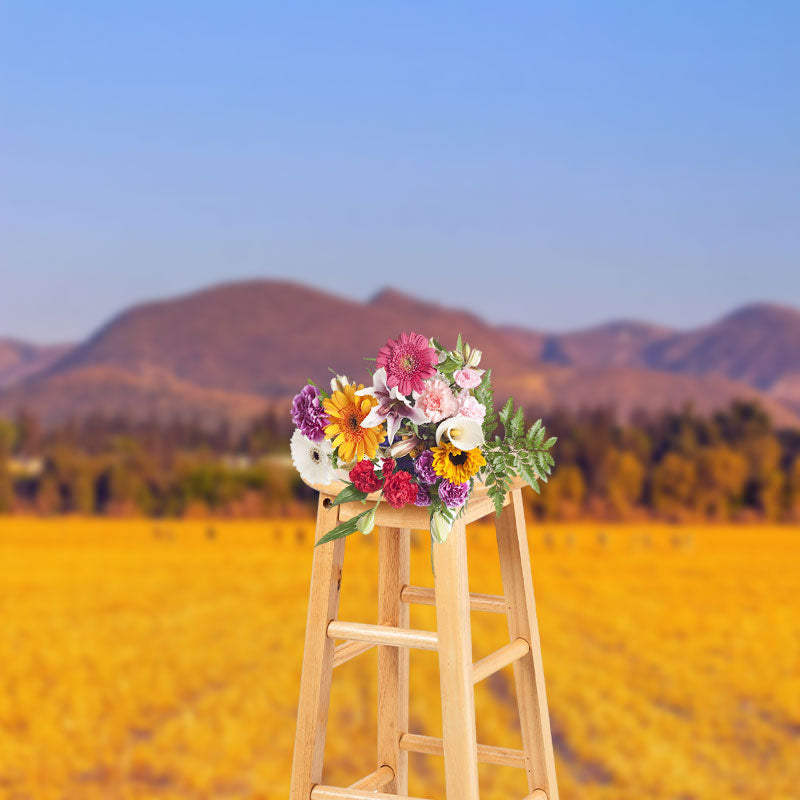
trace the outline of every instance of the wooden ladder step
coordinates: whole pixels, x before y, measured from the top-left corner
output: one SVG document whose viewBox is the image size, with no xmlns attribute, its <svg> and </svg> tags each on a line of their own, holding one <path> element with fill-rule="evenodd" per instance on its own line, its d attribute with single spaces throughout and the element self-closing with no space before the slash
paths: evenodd
<svg viewBox="0 0 800 800">
<path fill-rule="evenodd" d="M 327 630 L 327 638 L 369 643 L 376 645 L 403 647 L 409 647 L 427 650 L 438 650 L 438 637 L 437 632 L 399 628 L 392 626 L 368 624 L 334 620 L 329 623 Z"/>
<path fill-rule="evenodd" d="M 311 791 L 311 800 L 423 800 L 420 798 L 415 798 L 402 795 L 391 794 L 347 788 L 340 788 L 318 784 L 313 787 Z"/>
<path fill-rule="evenodd" d="M 512 642 L 477 662 L 473 666 L 473 683 L 477 683 L 527 655 L 530 651 L 530 645 L 525 639 L 517 638 Z"/>
<path fill-rule="evenodd" d="M 504 597 L 490 594 L 470 593 L 470 602 L 471 610 L 502 614 L 506 612 L 506 602 Z M 401 591 L 401 600 L 406 603 L 435 606 L 434 589 L 410 585 L 405 585 Z"/>
<path fill-rule="evenodd" d="M 337 667 L 343 664 L 359 655 L 372 649 L 375 645 L 367 642 L 353 641 L 348 641 L 338 646 L 334 649 L 333 668 Z"/>
<path fill-rule="evenodd" d="M 382 789 L 390 783 L 395 778 L 395 772 L 389 765 L 383 765 L 373 772 L 353 784 L 348 788 L 357 790 L 374 791 Z"/>
<path fill-rule="evenodd" d="M 477 744 L 478 760 L 483 763 L 515 767 L 524 769 L 526 765 L 526 757 L 523 751 L 513 749 Z M 410 752 L 442 756 L 444 752 L 442 739 L 436 737 L 407 733 L 400 737 L 400 749 Z"/>
</svg>

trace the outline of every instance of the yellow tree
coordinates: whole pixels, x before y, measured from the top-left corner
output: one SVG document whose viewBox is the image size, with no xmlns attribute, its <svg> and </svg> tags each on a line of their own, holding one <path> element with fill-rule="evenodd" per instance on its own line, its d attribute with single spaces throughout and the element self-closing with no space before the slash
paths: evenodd
<svg viewBox="0 0 800 800">
<path fill-rule="evenodd" d="M 645 471 L 643 466 L 635 454 L 629 451 L 613 452 L 608 461 L 608 470 L 605 488 L 605 493 L 611 509 L 616 516 L 625 517 L 639 501 L 641 497 Z"/>
<path fill-rule="evenodd" d="M 652 485 L 652 500 L 654 508 L 660 513 L 671 517 L 680 516 L 693 507 L 694 495 L 697 478 L 697 469 L 695 463 L 674 452 L 669 452 L 653 470 Z"/>
<path fill-rule="evenodd" d="M 749 470 L 749 465 L 745 456 L 726 445 L 721 444 L 703 448 L 698 455 L 697 488 L 697 506 L 706 516 L 725 517 L 742 504 Z"/>
</svg>

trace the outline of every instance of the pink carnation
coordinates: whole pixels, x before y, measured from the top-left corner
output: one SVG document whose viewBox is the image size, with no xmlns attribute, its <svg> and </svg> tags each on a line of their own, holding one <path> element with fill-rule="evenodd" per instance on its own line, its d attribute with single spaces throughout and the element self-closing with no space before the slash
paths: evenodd
<svg viewBox="0 0 800 800">
<path fill-rule="evenodd" d="M 486 407 L 478 401 L 475 397 L 465 391 L 460 393 L 457 399 L 458 403 L 458 412 L 463 416 L 477 421 L 483 423 L 486 413 Z"/>
<path fill-rule="evenodd" d="M 429 421 L 433 422 L 439 422 L 456 414 L 458 407 L 458 403 L 447 381 L 439 377 L 435 377 L 425 381 L 421 394 L 417 399 L 415 407 L 422 410 Z"/>
<path fill-rule="evenodd" d="M 470 389 L 475 388 L 480 385 L 484 371 L 468 367 L 455 371 L 454 376 L 455 383 L 460 387 L 464 389 Z"/>
</svg>

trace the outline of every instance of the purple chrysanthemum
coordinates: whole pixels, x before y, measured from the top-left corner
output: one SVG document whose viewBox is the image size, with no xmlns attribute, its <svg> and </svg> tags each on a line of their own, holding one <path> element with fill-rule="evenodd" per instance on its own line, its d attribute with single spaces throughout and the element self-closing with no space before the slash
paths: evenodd
<svg viewBox="0 0 800 800">
<path fill-rule="evenodd" d="M 452 483 L 445 479 L 439 485 L 439 496 L 444 504 L 449 508 L 460 508 L 466 503 L 469 496 L 469 481 L 462 483 Z"/>
<path fill-rule="evenodd" d="M 417 487 L 417 496 L 413 504 L 420 507 L 426 507 L 431 505 L 431 500 L 429 492 L 425 486 L 418 484 Z"/>
<path fill-rule="evenodd" d="M 425 450 L 417 457 L 414 463 L 414 470 L 421 481 L 429 485 L 433 484 L 439 479 L 434 471 L 432 466 L 433 460 L 433 452 L 430 450 Z"/>
<path fill-rule="evenodd" d="M 292 420 L 297 428 L 309 439 L 315 442 L 323 441 L 325 427 L 330 421 L 328 416 L 324 411 L 320 397 L 320 392 L 318 388 L 309 384 L 304 387 L 294 398 L 291 413 Z"/>
<path fill-rule="evenodd" d="M 443 479 L 439 485 L 438 490 L 439 496 L 448 508 L 458 508 L 464 505 L 468 497 L 470 489 L 470 482 L 458 483 L 453 483 L 448 480 Z"/>
</svg>

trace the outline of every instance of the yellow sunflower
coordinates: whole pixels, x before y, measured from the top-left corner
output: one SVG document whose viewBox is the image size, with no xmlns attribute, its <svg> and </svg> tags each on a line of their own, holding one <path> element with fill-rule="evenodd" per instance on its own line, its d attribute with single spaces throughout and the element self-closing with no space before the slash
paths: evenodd
<svg viewBox="0 0 800 800">
<path fill-rule="evenodd" d="M 463 483 L 467 481 L 481 469 L 486 463 L 485 459 L 479 447 L 464 451 L 457 448 L 453 445 L 448 443 L 444 443 L 439 446 L 432 448 L 433 458 L 432 467 L 436 474 L 454 483 Z"/>
<path fill-rule="evenodd" d="M 376 398 L 369 396 L 356 396 L 355 392 L 364 388 L 363 384 L 358 385 L 346 384 L 341 391 L 334 391 L 331 396 L 323 401 L 323 406 L 330 419 L 330 423 L 325 428 L 325 437 L 332 440 L 333 447 L 338 449 L 339 462 L 349 462 L 362 459 L 365 454 L 371 459 L 375 457 L 378 444 L 384 439 L 384 428 L 383 424 L 372 428 L 361 427 L 361 423 L 377 403 Z"/>
</svg>

